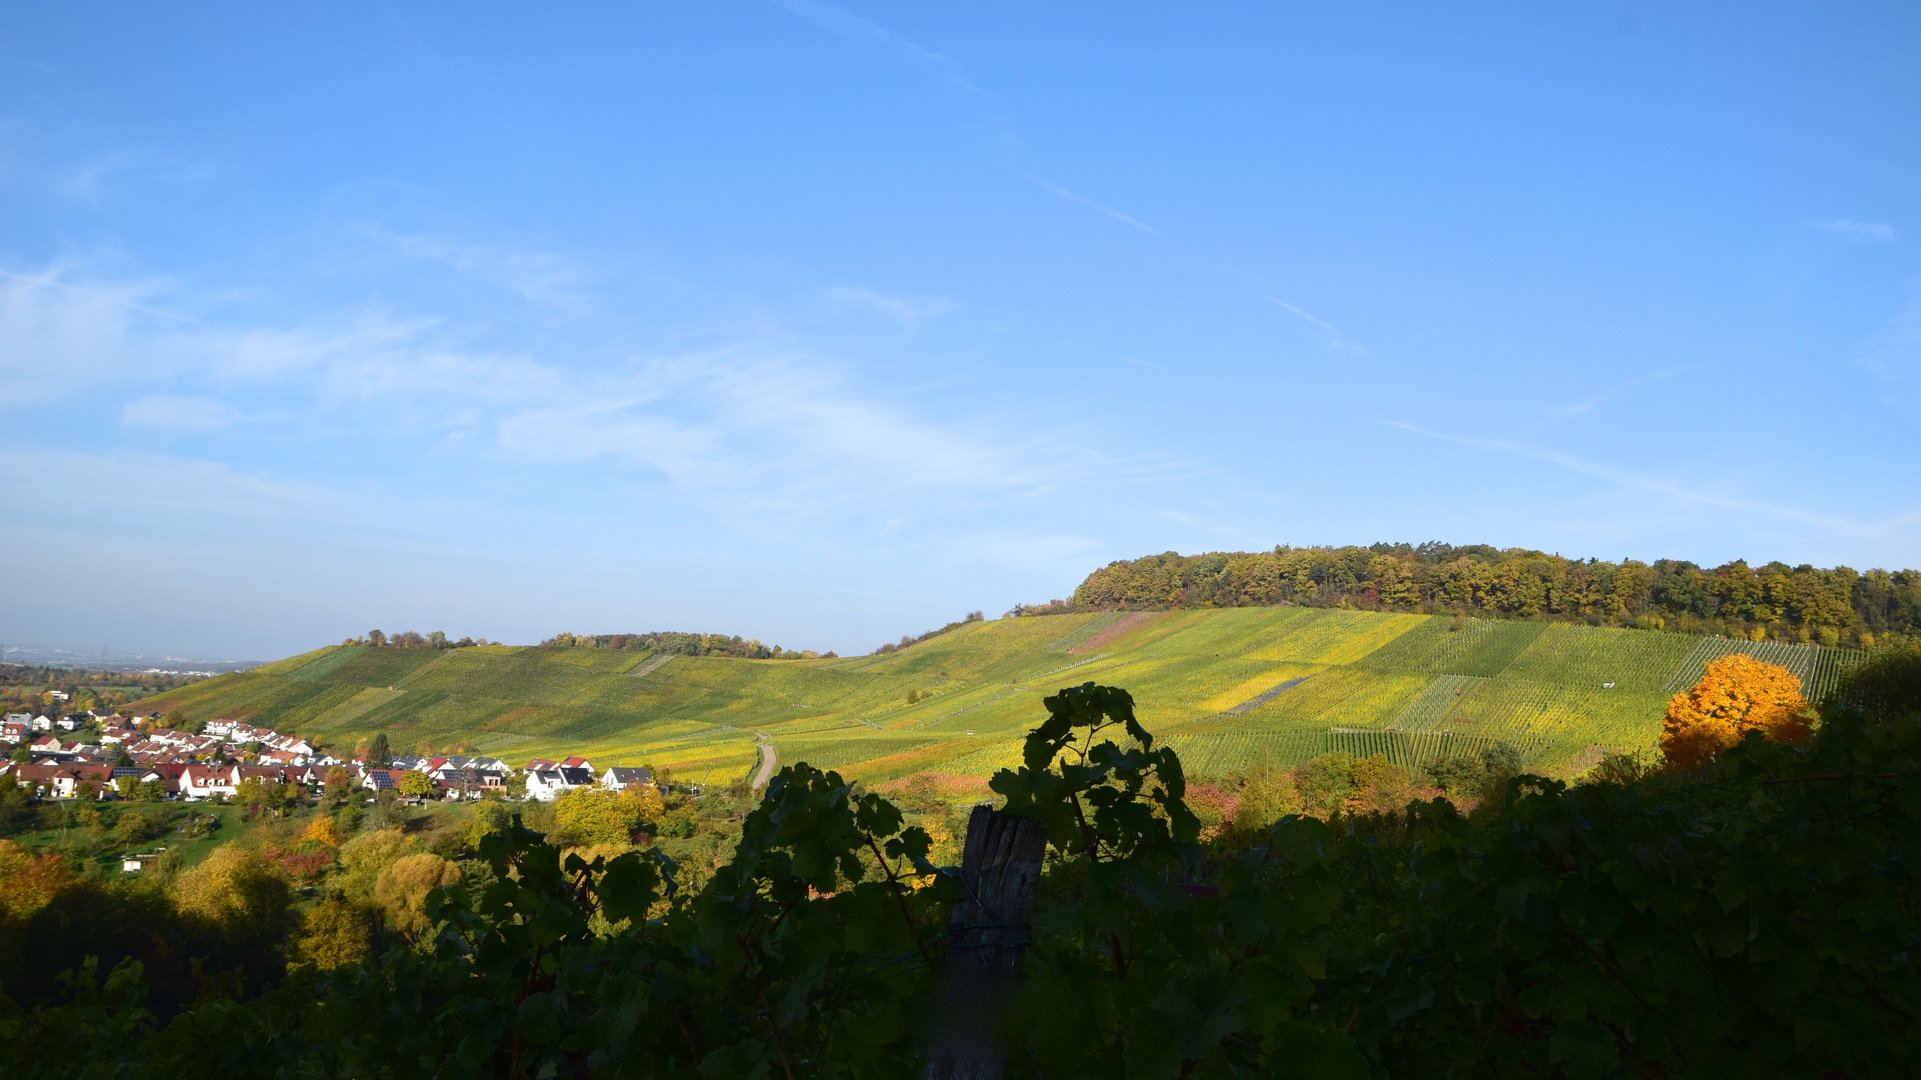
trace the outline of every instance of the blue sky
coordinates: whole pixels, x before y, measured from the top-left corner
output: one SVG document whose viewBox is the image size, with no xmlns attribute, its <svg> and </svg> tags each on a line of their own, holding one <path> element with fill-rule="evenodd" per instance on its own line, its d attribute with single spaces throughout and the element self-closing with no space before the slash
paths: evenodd
<svg viewBox="0 0 1921 1080">
<path fill-rule="evenodd" d="M 1093 566 L 1146 553 L 1429 539 L 1534 547 L 1579 556 L 1921 566 L 1921 9 L 1901 4 L 852 4 L 6 4 L 0 67 L 0 638 L 45 645 L 264 659 L 380 627 L 534 641 L 558 631 L 711 630 L 848 653 L 961 615 L 1064 595 Z"/>
</svg>

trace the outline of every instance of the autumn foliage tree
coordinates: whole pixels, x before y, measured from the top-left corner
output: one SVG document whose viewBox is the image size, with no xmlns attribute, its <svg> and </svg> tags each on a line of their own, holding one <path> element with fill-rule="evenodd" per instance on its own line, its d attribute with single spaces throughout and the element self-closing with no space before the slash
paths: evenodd
<svg viewBox="0 0 1921 1080">
<path fill-rule="evenodd" d="M 1664 717 L 1661 749 L 1670 768 L 1693 768 L 1704 764 L 1720 752 L 1739 743 L 1748 731 L 1760 731 L 1769 741 L 1790 743 L 1802 741 L 1811 731 L 1810 707 L 1800 692 L 1801 681 L 1781 666 L 1760 661 L 1746 654 L 1736 653 L 1708 662 L 1704 676 L 1691 689 L 1671 698 Z"/>
<path fill-rule="evenodd" d="M 312 842 L 330 848 L 337 848 L 340 843 L 336 822 L 331 816 L 320 815 L 313 818 L 299 835 L 299 843 Z"/>
<path fill-rule="evenodd" d="M 579 846 L 616 845 L 629 843 L 635 829 L 659 820 L 665 811 L 658 792 L 649 785 L 631 792 L 613 793 L 593 788 L 582 788 L 564 793 L 554 804 L 559 837 Z"/>
<path fill-rule="evenodd" d="M 36 855 L 11 840 L 0 839 L 0 925 L 15 921 L 22 922 L 46 905 L 71 881 L 73 874 L 67 861 L 55 855 Z"/>
<path fill-rule="evenodd" d="M 426 899 L 438 886 L 455 884 L 460 878 L 458 867 L 453 863 L 430 852 L 399 858 L 379 875 L 375 887 L 373 897 L 376 906 L 386 914 L 389 927 L 410 937 L 417 936 L 431 925 L 425 911 Z"/>
</svg>

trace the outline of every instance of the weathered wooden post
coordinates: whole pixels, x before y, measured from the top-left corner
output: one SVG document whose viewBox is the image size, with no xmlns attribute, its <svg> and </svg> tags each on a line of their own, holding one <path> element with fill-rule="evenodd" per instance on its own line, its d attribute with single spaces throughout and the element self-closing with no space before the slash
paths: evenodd
<svg viewBox="0 0 1921 1080">
<path fill-rule="evenodd" d="M 924 1080 L 1002 1080 L 1005 1064 L 998 1023 L 1017 979 L 1029 933 L 1046 841 L 1046 826 L 1039 821 L 1004 814 L 985 806 L 976 806 L 970 818 L 961 867 L 967 895 L 956 907 L 949 928 L 944 967 L 940 974 Z"/>
</svg>

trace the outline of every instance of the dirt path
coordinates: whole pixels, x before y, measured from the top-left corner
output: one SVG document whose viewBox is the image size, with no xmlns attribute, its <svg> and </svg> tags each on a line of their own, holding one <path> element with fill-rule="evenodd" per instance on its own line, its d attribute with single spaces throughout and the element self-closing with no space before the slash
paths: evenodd
<svg viewBox="0 0 1921 1080">
<path fill-rule="evenodd" d="M 757 735 L 756 739 L 760 757 L 760 767 L 750 786 L 751 790 L 759 791 L 765 788 L 771 779 L 777 768 L 777 761 L 775 748 L 771 740 L 763 735 Z"/>
</svg>

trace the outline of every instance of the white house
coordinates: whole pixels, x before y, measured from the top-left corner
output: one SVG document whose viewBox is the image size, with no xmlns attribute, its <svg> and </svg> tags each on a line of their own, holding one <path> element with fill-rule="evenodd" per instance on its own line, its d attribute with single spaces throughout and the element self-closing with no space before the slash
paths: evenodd
<svg viewBox="0 0 1921 1080">
<path fill-rule="evenodd" d="M 526 775 L 526 789 L 528 797 L 539 801 L 552 801 L 567 791 L 594 785 L 596 779 L 592 772 L 585 768 L 530 769 Z"/>
<path fill-rule="evenodd" d="M 267 741 L 273 749 L 291 753 L 303 757 L 310 757 L 314 754 L 315 749 L 311 742 L 298 736 L 277 734 Z"/>
<path fill-rule="evenodd" d="M 652 783 L 650 770 L 644 767 L 611 767 L 600 777 L 600 785 L 610 791 L 619 792 L 634 788 L 650 786 Z"/>
<path fill-rule="evenodd" d="M 231 797 L 236 793 L 235 770 L 230 767 L 225 768 L 213 766 L 191 765 L 182 771 L 179 781 L 179 789 L 183 798 L 192 801 L 221 796 Z"/>
</svg>

